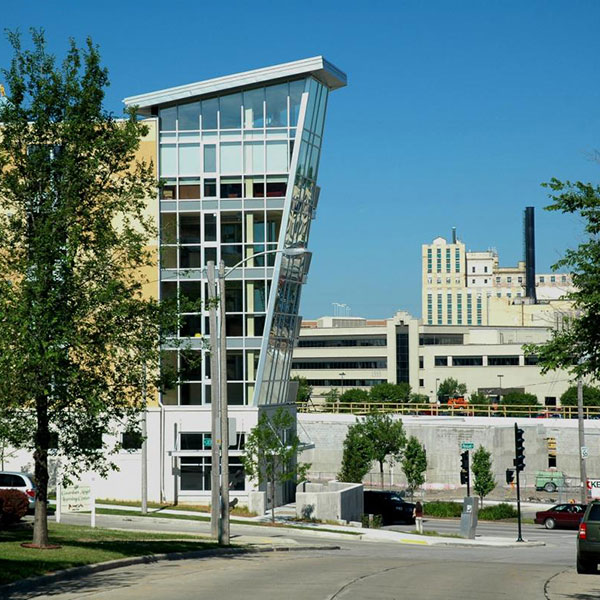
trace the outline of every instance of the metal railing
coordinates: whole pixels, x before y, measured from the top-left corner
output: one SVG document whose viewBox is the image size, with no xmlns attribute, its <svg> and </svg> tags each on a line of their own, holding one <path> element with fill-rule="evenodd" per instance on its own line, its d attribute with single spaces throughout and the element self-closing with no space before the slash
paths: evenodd
<svg viewBox="0 0 600 600">
<path fill-rule="evenodd" d="M 372 412 L 382 412 L 406 415 L 473 417 L 501 417 L 556 418 L 577 419 L 577 406 L 548 407 L 539 406 L 484 404 L 455 405 L 423 403 L 365 402 L 322 402 L 310 400 L 307 402 L 297 403 L 297 410 L 301 413 L 324 413 L 366 415 Z M 600 407 L 584 407 L 584 419 L 600 419 Z"/>
</svg>

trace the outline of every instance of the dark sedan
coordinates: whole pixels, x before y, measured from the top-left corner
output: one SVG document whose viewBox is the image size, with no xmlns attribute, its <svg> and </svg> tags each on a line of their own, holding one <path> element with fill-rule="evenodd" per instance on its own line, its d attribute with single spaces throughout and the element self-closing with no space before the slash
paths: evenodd
<svg viewBox="0 0 600 600">
<path fill-rule="evenodd" d="M 577 504 L 570 503 L 566 504 L 559 504 L 545 511 L 540 511 L 536 513 L 535 522 L 537 524 L 543 525 L 548 529 L 552 529 L 559 527 L 577 529 L 586 509 L 586 505 L 582 504 Z"/>
<path fill-rule="evenodd" d="M 413 524 L 415 521 L 413 514 L 415 504 L 405 501 L 397 492 L 389 491 L 380 491 L 366 490 L 364 493 L 364 513 L 367 514 L 381 515 L 382 519 L 384 525 L 398 523 Z"/>
</svg>

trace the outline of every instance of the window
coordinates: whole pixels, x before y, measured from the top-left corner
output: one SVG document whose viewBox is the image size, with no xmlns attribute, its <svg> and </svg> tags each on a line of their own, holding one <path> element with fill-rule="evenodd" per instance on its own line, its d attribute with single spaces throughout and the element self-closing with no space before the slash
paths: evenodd
<svg viewBox="0 0 600 600">
<path fill-rule="evenodd" d="M 180 487 L 181 491 L 209 491 L 211 488 L 211 456 L 195 456 L 193 457 L 181 457 L 180 462 Z"/>
<path fill-rule="evenodd" d="M 487 273 L 488 271 L 488 266 L 484 266 L 484 273 Z"/>
<path fill-rule="evenodd" d="M 423 356 L 419 356 L 419 368 L 422 369 L 424 368 L 424 358 Z"/>
<path fill-rule="evenodd" d="M 441 253 L 441 249 L 437 247 L 436 252 L 436 272 L 439 273 L 442 271 L 442 267 L 441 263 L 442 263 Z"/>
<path fill-rule="evenodd" d="M 447 248 L 446 251 L 446 273 L 450 273 L 451 271 L 451 252 L 450 248 Z"/>
<path fill-rule="evenodd" d="M 243 92 L 244 114 L 244 128 L 260 128 L 264 127 L 264 101 L 265 91 L 263 87 L 259 89 L 251 90 Z"/>
<path fill-rule="evenodd" d="M 527 366 L 534 366 L 538 365 L 539 361 L 539 357 L 536 355 L 525 355 L 524 360 L 524 364 Z"/>
<path fill-rule="evenodd" d="M 124 450 L 137 450 L 141 449 L 143 440 L 143 438 L 140 431 L 128 430 L 123 432 L 121 445 Z"/>
<path fill-rule="evenodd" d="M 553 274 L 550 278 L 550 282 L 553 283 L 557 282 L 556 281 L 556 278 Z"/>
<path fill-rule="evenodd" d="M 363 347 L 374 346 L 386 346 L 386 338 L 368 338 L 347 339 L 334 338 L 318 339 L 299 339 L 297 346 L 300 347 L 350 347 L 359 346 Z"/>
<path fill-rule="evenodd" d="M 242 97 L 241 93 L 237 93 L 220 97 L 220 129 L 237 129 L 241 128 L 241 111 Z"/>
<path fill-rule="evenodd" d="M 217 129 L 217 123 L 218 101 L 217 97 L 213 99 L 202 101 L 202 130 L 213 129 Z"/>
<path fill-rule="evenodd" d="M 539 279 L 540 283 L 544 283 L 545 282 L 545 278 L 544 276 L 540 276 Z"/>
<path fill-rule="evenodd" d="M 204 145 L 204 172 L 212 173 L 216 172 L 216 145 Z"/>
<path fill-rule="evenodd" d="M 192 103 L 178 105 L 178 128 L 180 131 L 185 130 L 200 130 L 200 102 L 194 102 Z"/>
<path fill-rule="evenodd" d="M 488 279 L 484 279 L 484 284 L 487 284 L 488 283 Z"/>
<path fill-rule="evenodd" d="M 567 281 L 567 277 L 564 275 L 561 276 L 561 281 L 562 283 L 566 283 Z"/>
<path fill-rule="evenodd" d="M 428 273 L 432 273 L 432 250 L 433 249 L 429 248 L 427 250 L 427 271 Z"/>
<path fill-rule="evenodd" d="M 522 283 L 523 281 L 523 277 L 519 276 L 517 279 L 518 283 Z"/>
<path fill-rule="evenodd" d="M 266 87 L 266 123 L 267 127 L 287 127 L 287 107 L 288 85 L 285 83 L 277 85 Z"/>
<path fill-rule="evenodd" d="M 519 356 L 488 356 L 488 366 L 519 366 Z"/>
<path fill-rule="evenodd" d="M 511 283 L 512 282 L 512 278 L 513 277 L 509 276 L 507 278 L 507 283 Z"/>
<path fill-rule="evenodd" d="M 474 265 L 472 268 L 472 273 L 475 273 L 476 272 L 476 268 Z"/>
<path fill-rule="evenodd" d="M 424 387 L 424 379 L 419 379 L 419 387 Z"/>
<path fill-rule="evenodd" d="M 419 336 L 419 345 L 423 346 L 432 345 L 462 345 L 464 336 L 461 334 L 424 333 Z"/>
<path fill-rule="evenodd" d="M 434 359 L 434 366 L 438 367 L 439 366 L 448 366 L 448 357 L 446 356 L 435 356 Z"/>
<path fill-rule="evenodd" d="M 472 284 L 475 284 L 476 282 L 476 280 L 474 279 L 472 279 Z"/>
<path fill-rule="evenodd" d="M 480 356 L 452 356 L 452 362 L 453 366 L 483 366 L 483 358 Z"/>
</svg>

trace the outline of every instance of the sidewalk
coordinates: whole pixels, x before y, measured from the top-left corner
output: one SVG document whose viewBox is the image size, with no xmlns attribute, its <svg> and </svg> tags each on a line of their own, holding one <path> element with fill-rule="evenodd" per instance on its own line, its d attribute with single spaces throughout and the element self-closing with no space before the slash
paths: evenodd
<svg viewBox="0 0 600 600">
<path fill-rule="evenodd" d="M 348 542 L 355 540 L 371 542 L 396 543 L 425 546 L 451 546 L 514 547 L 545 546 L 544 542 L 517 542 L 512 538 L 480 536 L 473 540 L 464 538 L 414 534 L 380 529 L 371 529 L 353 526 L 291 521 L 294 510 L 289 505 L 276 508 L 276 522 L 280 527 L 274 528 L 268 525 L 271 519 L 269 514 L 255 517 L 233 517 L 232 533 L 241 527 L 245 531 L 236 533 L 232 542 L 238 544 L 285 544 L 296 543 L 291 539 L 281 537 L 284 532 L 290 536 L 317 535 L 326 539 L 344 540 Z M 148 532 L 152 531 L 153 521 L 164 521 L 169 519 L 160 515 L 199 516 L 205 517 L 209 514 L 190 510 L 150 509 L 149 513 L 154 517 L 137 517 L 136 521 L 143 519 L 148 523 Z M 135 513 L 141 510 L 136 507 L 98 504 L 96 508 L 105 508 L 121 510 Z M 179 519 L 175 522 L 181 525 L 183 534 L 186 524 L 198 526 L 198 521 Z M 255 536 L 247 530 L 250 526 L 256 532 Z M 123 519 L 124 529 L 127 524 L 128 517 Z M 115 514 L 110 517 L 119 518 Z"/>
</svg>

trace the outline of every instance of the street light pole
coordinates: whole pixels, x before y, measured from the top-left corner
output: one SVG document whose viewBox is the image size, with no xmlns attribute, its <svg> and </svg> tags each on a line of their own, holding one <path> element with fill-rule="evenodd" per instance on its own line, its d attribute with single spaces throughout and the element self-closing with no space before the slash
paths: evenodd
<svg viewBox="0 0 600 600">
<path fill-rule="evenodd" d="M 500 402 L 502 390 L 502 382 L 503 374 L 498 374 L 499 384 L 499 391 L 498 398 Z"/>
<path fill-rule="evenodd" d="M 209 298 L 209 322 L 211 350 L 210 354 L 211 374 L 211 536 L 219 539 L 221 530 L 220 521 L 220 481 L 219 472 L 220 468 L 219 443 L 219 412 L 220 407 L 219 368 L 218 354 L 219 350 L 217 327 L 215 265 L 213 261 L 207 261 L 208 294 Z"/>
<path fill-rule="evenodd" d="M 582 504 L 587 504 L 587 480 L 585 458 L 583 454 L 583 449 L 585 445 L 584 418 L 583 401 L 583 381 L 580 375 L 578 379 L 577 388 L 578 427 L 579 449 L 580 474 L 581 486 L 580 495 Z"/>
<path fill-rule="evenodd" d="M 226 335 L 225 276 L 225 265 L 222 259 L 219 264 L 219 297 L 220 331 L 220 346 L 219 350 L 220 360 L 220 415 L 221 437 L 220 441 L 221 451 L 221 515 L 219 543 L 228 546 L 230 539 L 229 504 L 229 448 L 228 407 Z"/>
<path fill-rule="evenodd" d="M 142 398 L 143 408 L 141 428 L 142 439 L 141 456 L 142 465 L 141 472 L 141 514 L 147 514 L 148 510 L 147 502 L 148 498 L 147 469 L 148 469 L 147 446 L 147 382 L 146 365 L 145 362 L 142 366 Z"/>
<path fill-rule="evenodd" d="M 218 539 L 219 544 L 229 544 L 230 538 L 229 499 L 229 458 L 227 386 L 226 323 L 225 290 L 225 279 L 234 270 L 248 261 L 262 255 L 280 253 L 290 257 L 300 256 L 306 253 L 306 249 L 301 247 L 262 251 L 245 258 L 226 271 L 223 259 L 219 264 L 219 299 L 217 300 L 217 286 L 214 261 L 207 261 L 207 273 L 209 304 L 209 317 L 211 356 L 211 467 L 211 535 Z M 217 301 L 219 306 L 220 323 L 217 325 Z"/>
</svg>

